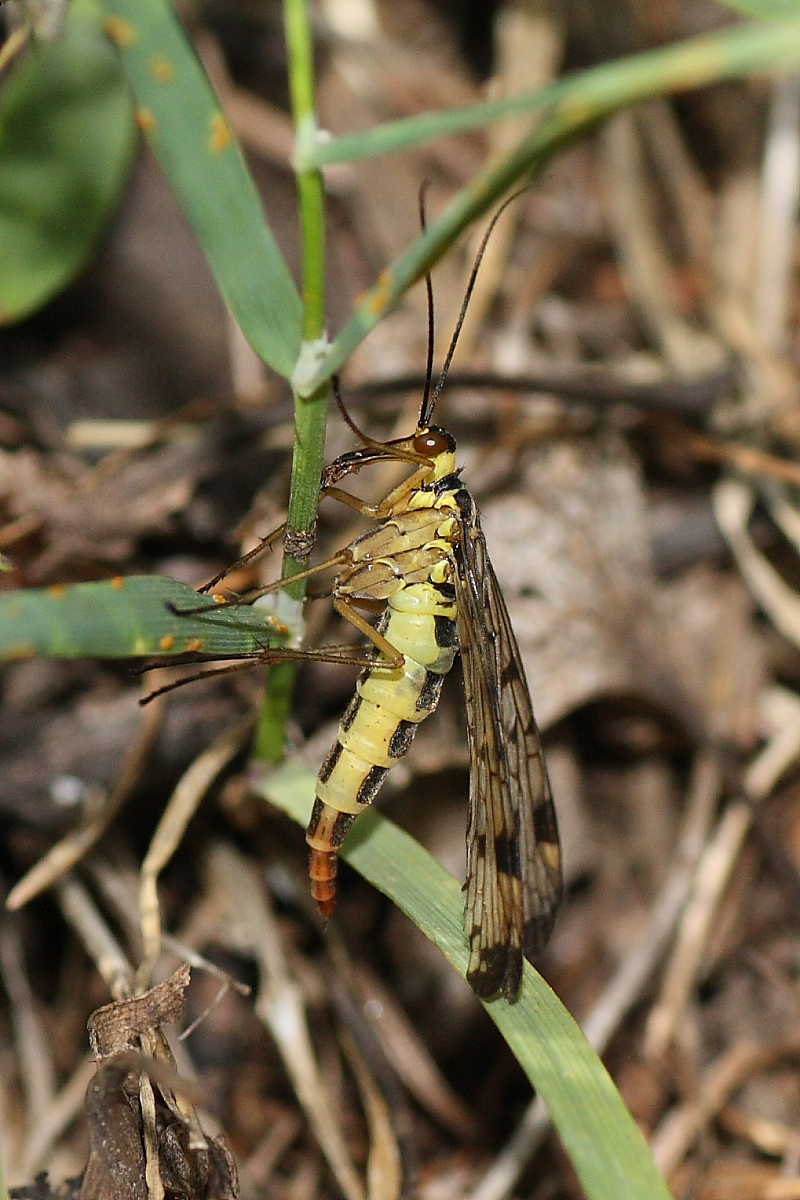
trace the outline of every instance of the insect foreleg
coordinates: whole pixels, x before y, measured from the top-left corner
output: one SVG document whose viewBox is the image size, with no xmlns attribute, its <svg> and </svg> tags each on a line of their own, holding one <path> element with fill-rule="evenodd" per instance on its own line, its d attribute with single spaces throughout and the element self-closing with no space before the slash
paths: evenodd
<svg viewBox="0 0 800 1200">
<path fill-rule="evenodd" d="M 149 693 L 138 702 L 143 706 L 161 695 L 202 679 L 235 673 L 260 665 L 268 665 L 285 661 L 317 661 L 363 669 L 375 667 L 376 663 L 375 655 L 355 652 L 351 645 L 343 643 L 324 646 L 313 650 L 266 649 L 261 652 L 248 653 L 242 660 L 187 676 L 164 685 Z M 158 669 L 168 664 L 157 664 L 143 669 L 146 671 Z"/>
<path fill-rule="evenodd" d="M 391 490 L 383 500 L 373 504 L 368 503 L 348 492 L 335 486 L 328 486 L 323 489 L 323 495 L 334 499 L 354 509 L 366 518 L 381 520 L 390 515 L 415 491 L 430 473 L 430 466 L 426 464 L 417 469 L 405 480 Z M 392 461 L 388 457 L 382 461 Z"/>
<path fill-rule="evenodd" d="M 261 538 L 256 546 L 236 560 L 198 589 L 202 593 L 207 593 L 218 583 L 233 571 L 238 569 L 248 564 L 270 549 L 286 531 L 287 523 L 285 521 L 268 534 Z"/>
</svg>

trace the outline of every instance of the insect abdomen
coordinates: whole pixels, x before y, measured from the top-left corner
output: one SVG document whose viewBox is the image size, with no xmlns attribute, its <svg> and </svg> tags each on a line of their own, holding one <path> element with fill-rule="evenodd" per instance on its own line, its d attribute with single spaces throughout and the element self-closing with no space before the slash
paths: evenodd
<svg viewBox="0 0 800 1200">
<path fill-rule="evenodd" d="M 357 815 L 374 800 L 389 770 L 408 750 L 419 723 L 436 709 L 445 673 L 449 672 L 458 649 L 454 601 L 444 593 L 446 586 L 424 583 L 402 588 L 390 600 L 377 629 L 392 647 L 405 655 L 402 668 L 373 667 L 363 671 L 354 696 L 340 723 L 337 739 L 323 763 L 317 781 L 315 802 L 305 838 L 310 848 L 309 872 L 312 895 L 324 916 L 329 916 L 335 908 L 337 851 Z"/>
</svg>

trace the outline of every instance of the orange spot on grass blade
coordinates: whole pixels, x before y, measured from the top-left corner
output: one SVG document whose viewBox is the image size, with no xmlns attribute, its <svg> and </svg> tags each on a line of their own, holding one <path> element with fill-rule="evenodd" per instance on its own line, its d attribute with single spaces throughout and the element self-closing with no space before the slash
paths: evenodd
<svg viewBox="0 0 800 1200">
<path fill-rule="evenodd" d="M 110 581 L 111 587 L 115 590 L 119 591 L 123 589 L 125 585 L 124 577 L 120 576 L 114 576 Z"/>
<path fill-rule="evenodd" d="M 392 276 L 390 271 L 384 270 L 380 274 L 374 287 L 368 297 L 368 302 L 371 313 L 376 316 L 382 315 L 386 308 L 390 295 L 392 280 Z"/>
<path fill-rule="evenodd" d="M 175 68 L 172 62 L 162 54 L 155 54 L 150 60 L 149 67 L 151 75 L 158 83 L 165 84 L 172 83 L 175 78 Z"/>
<path fill-rule="evenodd" d="M 188 640 L 185 648 L 185 652 L 194 653 L 198 652 L 202 649 L 204 644 L 202 639 L 196 637 Z"/>
<path fill-rule="evenodd" d="M 58 599 L 63 597 L 66 592 L 66 587 L 62 583 L 49 586 L 47 590 L 49 596 Z"/>
<path fill-rule="evenodd" d="M 212 154 L 220 154 L 233 140 L 233 136 L 227 121 L 221 112 L 215 112 L 211 118 L 210 126 L 209 149 Z"/>
<path fill-rule="evenodd" d="M 170 634 L 166 634 L 160 639 L 159 644 L 160 649 L 164 651 L 170 651 L 175 646 L 175 640 L 174 636 Z"/>
<path fill-rule="evenodd" d="M 33 658 L 37 652 L 36 646 L 31 643 L 20 643 L 16 645 L 9 647 L 4 656 L 7 661 L 15 661 Z"/>
<path fill-rule="evenodd" d="M 138 33 L 134 26 L 124 18 L 110 14 L 103 22 L 103 27 L 107 35 L 119 48 L 123 49 L 132 45 L 138 40 Z"/>
<path fill-rule="evenodd" d="M 136 108 L 135 118 L 138 126 L 145 134 L 150 132 L 156 127 L 156 119 L 152 111 L 146 107 L 141 106 Z"/>
</svg>

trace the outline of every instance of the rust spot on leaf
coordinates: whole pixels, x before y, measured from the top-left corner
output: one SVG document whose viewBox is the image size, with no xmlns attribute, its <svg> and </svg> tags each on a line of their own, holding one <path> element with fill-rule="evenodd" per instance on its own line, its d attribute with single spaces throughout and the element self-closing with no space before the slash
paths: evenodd
<svg viewBox="0 0 800 1200">
<path fill-rule="evenodd" d="M 227 597 L 222 593 L 214 593 L 212 597 L 215 603 L 219 604 L 223 604 L 227 601 Z"/>
<path fill-rule="evenodd" d="M 175 78 L 175 69 L 173 63 L 165 56 L 161 54 L 152 55 L 149 66 L 151 75 L 158 83 L 165 84 L 172 83 Z"/>
<path fill-rule="evenodd" d="M 106 33 L 117 46 L 123 49 L 134 44 L 138 38 L 138 33 L 134 26 L 124 18 L 110 14 L 103 22 L 103 27 Z"/>
<path fill-rule="evenodd" d="M 162 651 L 169 651 L 174 647 L 175 641 L 174 636 L 170 634 L 166 634 L 160 639 L 159 646 Z"/>
<path fill-rule="evenodd" d="M 198 652 L 202 649 L 204 644 L 202 639 L 196 637 L 188 640 L 185 649 L 186 652 L 194 653 Z"/>
<path fill-rule="evenodd" d="M 231 131 L 227 121 L 221 112 L 215 112 L 211 118 L 210 126 L 209 149 L 212 154 L 220 154 L 233 140 Z"/>
<path fill-rule="evenodd" d="M 156 127 L 156 119 L 151 109 L 141 106 L 136 109 L 135 117 L 138 127 L 145 133 L 151 132 Z"/>
<path fill-rule="evenodd" d="M 120 576 L 116 576 L 111 579 L 110 583 L 112 588 L 118 591 L 123 590 L 125 583 L 124 577 Z"/>
<path fill-rule="evenodd" d="M 64 585 L 60 584 L 50 585 L 47 590 L 49 595 L 53 598 L 58 599 L 64 596 L 66 589 Z"/>
<path fill-rule="evenodd" d="M 5 653 L 4 658 L 8 661 L 14 661 L 32 658 L 36 653 L 36 647 L 31 643 L 20 643 L 15 646 L 10 647 Z"/>
<path fill-rule="evenodd" d="M 386 308 L 390 294 L 392 278 L 390 271 L 382 271 L 379 276 L 375 286 L 372 290 L 368 297 L 369 308 L 372 314 L 377 317 L 383 314 Z"/>
<path fill-rule="evenodd" d="M 288 636 L 290 632 L 289 627 L 274 614 L 269 614 L 267 618 L 267 626 L 279 636 Z"/>
</svg>

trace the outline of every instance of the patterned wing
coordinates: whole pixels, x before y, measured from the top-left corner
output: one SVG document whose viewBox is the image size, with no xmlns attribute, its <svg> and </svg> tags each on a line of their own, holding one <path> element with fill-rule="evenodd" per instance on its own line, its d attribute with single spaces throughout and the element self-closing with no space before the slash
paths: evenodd
<svg viewBox="0 0 800 1200">
<path fill-rule="evenodd" d="M 484 999 L 501 993 L 512 1002 L 519 993 L 523 955 L 531 959 L 542 950 L 550 935 L 561 895 L 561 861 L 555 810 L 521 657 L 502 594 L 491 564 L 473 500 L 463 490 L 459 496 L 463 534 L 456 550 L 456 581 L 459 636 L 462 658 L 470 755 L 470 807 L 467 841 L 466 920 L 470 943 L 469 982 Z"/>
</svg>

